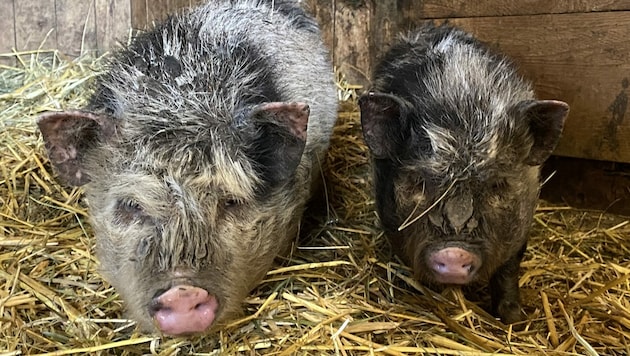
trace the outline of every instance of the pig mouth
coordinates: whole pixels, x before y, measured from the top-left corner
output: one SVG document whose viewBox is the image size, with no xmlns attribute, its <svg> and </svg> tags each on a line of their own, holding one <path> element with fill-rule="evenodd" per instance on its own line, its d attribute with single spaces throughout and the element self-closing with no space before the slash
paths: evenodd
<svg viewBox="0 0 630 356">
<path fill-rule="evenodd" d="M 149 313 L 153 319 L 154 324 L 161 333 L 172 336 L 179 336 L 199 334 L 204 332 L 210 328 L 216 318 L 219 307 L 219 303 L 217 297 L 209 293 L 205 289 L 189 285 L 177 285 L 155 297 L 152 301 L 149 307 Z"/>
</svg>

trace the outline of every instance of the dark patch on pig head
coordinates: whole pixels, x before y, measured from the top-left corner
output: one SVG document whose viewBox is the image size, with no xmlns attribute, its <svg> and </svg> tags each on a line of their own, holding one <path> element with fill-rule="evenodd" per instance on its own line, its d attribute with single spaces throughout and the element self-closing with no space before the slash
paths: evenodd
<svg viewBox="0 0 630 356">
<path fill-rule="evenodd" d="M 372 92 L 362 96 L 359 100 L 359 104 L 361 112 L 361 122 L 364 139 L 370 150 L 375 158 L 394 158 L 401 154 L 402 148 L 408 134 L 407 118 L 408 104 L 398 97 L 393 95 Z"/>
<path fill-rule="evenodd" d="M 289 180 L 300 162 L 305 147 L 309 112 L 308 104 L 301 103 L 265 103 L 255 107 L 250 114 L 254 125 L 257 129 L 252 140 L 252 144 L 248 145 L 247 154 L 255 164 L 265 185 L 263 192 L 275 188 Z"/>
</svg>

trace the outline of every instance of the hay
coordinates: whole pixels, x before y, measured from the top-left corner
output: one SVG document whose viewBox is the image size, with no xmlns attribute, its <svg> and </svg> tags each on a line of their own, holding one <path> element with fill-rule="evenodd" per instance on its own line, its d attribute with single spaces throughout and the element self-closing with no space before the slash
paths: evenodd
<svg viewBox="0 0 630 356">
<path fill-rule="evenodd" d="M 42 111 L 82 106 L 86 95 L 84 84 L 100 69 L 100 59 L 84 57 L 71 61 L 54 52 L 16 53 L 17 67 L 2 67 L 0 74 L 0 286 L 0 355 L 38 354 L 201 355 L 377 355 L 510 355 L 533 354 L 574 355 L 630 355 L 630 224 L 623 218 L 592 211 L 583 211 L 541 203 L 533 225 L 531 243 L 522 266 L 521 280 L 524 308 L 530 317 L 519 332 L 503 325 L 480 308 L 481 303 L 467 301 L 456 287 L 438 294 L 410 280 L 408 270 L 391 260 L 373 209 L 367 153 L 361 137 L 355 102 L 356 90 L 339 78 L 342 108 L 329 157 L 326 181 L 329 193 L 327 214 L 309 229 L 290 257 L 282 261 L 244 302 L 244 317 L 231 321 L 215 337 L 163 338 L 135 333 L 133 322 L 124 318 L 123 305 L 112 288 L 99 277 L 93 251 L 93 240 L 79 190 L 65 189 L 56 183 L 34 125 L 35 116 Z"/>
</svg>

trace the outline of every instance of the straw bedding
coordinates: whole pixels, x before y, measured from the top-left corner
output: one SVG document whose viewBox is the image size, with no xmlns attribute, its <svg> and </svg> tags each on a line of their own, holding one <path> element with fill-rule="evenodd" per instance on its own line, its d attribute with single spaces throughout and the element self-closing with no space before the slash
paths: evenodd
<svg viewBox="0 0 630 356">
<path fill-rule="evenodd" d="M 595 211 L 583 211 L 541 202 L 532 227 L 530 247 L 522 264 L 521 283 L 524 308 L 530 318 L 519 330 L 504 326 L 481 308 L 488 299 L 481 290 L 479 300 L 469 301 L 458 288 L 435 292 L 409 280 L 409 271 L 390 256 L 373 210 L 367 152 L 361 138 L 355 88 L 339 79 L 342 108 L 329 156 L 326 174 L 327 200 L 320 208 L 307 211 L 308 219 L 291 257 L 279 260 L 277 265 L 243 303 L 243 317 L 231 321 L 217 335 L 187 339 L 137 334 L 132 321 L 125 319 L 124 306 L 113 289 L 99 277 L 93 250 L 94 241 L 80 190 L 64 188 L 56 182 L 33 121 L 41 111 L 78 107 L 85 101 L 85 85 L 100 68 L 101 59 L 84 56 L 71 61 L 54 52 L 8 54 L 17 64 L 0 68 L 0 355 L 40 354 L 195 355 L 487 355 L 549 354 L 554 355 L 630 355 L 630 226 L 627 219 Z"/>
</svg>

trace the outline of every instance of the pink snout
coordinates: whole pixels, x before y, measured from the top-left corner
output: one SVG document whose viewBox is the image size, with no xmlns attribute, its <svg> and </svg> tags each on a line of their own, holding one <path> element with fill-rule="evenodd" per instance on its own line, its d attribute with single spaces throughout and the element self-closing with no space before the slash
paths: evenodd
<svg viewBox="0 0 630 356">
<path fill-rule="evenodd" d="M 151 307 L 151 311 L 156 325 L 161 332 L 168 335 L 183 335 L 199 333 L 206 331 L 212 324 L 215 318 L 218 307 L 218 302 L 215 296 L 211 295 L 204 289 L 187 285 L 177 285 L 154 299 Z"/>
<path fill-rule="evenodd" d="M 447 247 L 431 254 L 429 257 L 429 267 L 433 270 L 436 281 L 443 284 L 466 284 L 471 282 L 475 273 L 481 265 L 481 259 L 475 254 L 458 247 Z"/>
</svg>

